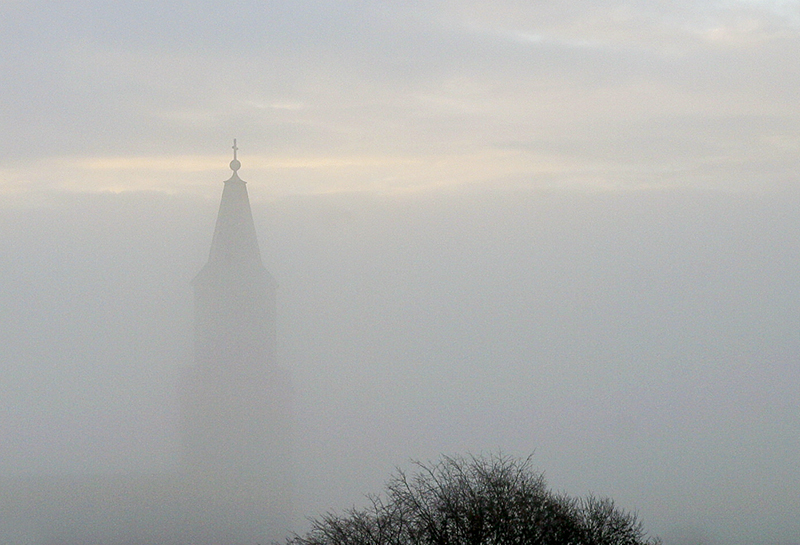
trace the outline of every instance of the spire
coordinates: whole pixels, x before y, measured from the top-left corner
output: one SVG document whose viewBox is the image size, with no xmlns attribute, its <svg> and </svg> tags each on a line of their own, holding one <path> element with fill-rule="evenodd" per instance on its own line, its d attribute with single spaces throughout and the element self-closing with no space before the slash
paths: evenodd
<svg viewBox="0 0 800 545">
<path fill-rule="evenodd" d="M 245 182 L 239 178 L 237 171 L 242 167 L 237 155 L 238 148 L 234 139 L 233 151 L 235 156 L 229 165 L 233 172 L 229 179 L 225 181 L 207 267 L 225 267 L 247 265 L 254 266 L 262 266 L 255 228 L 253 221 L 250 204 Z"/>
</svg>

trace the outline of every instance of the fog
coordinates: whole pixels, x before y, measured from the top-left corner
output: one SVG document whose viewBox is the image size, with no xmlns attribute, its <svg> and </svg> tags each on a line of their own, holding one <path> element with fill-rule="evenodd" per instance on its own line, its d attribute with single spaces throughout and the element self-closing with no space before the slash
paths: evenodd
<svg viewBox="0 0 800 545">
<path fill-rule="evenodd" d="M 554 488 L 578 495 L 592 492 L 613 497 L 628 509 L 637 510 L 652 533 L 696 532 L 716 543 L 792 543 L 798 534 L 798 371 L 800 282 L 796 191 L 765 195 L 692 191 L 604 193 L 511 190 L 437 194 L 389 199 L 360 194 L 270 199 L 253 180 L 249 185 L 265 263 L 278 282 L 278 359 L 294 376 L 297 479 L 294 504 L 298 530 L 307 516 L 363 503 L 365 494 L 378 491 L 393 468 L 448 454 L 503 452 L 532 458 Z M 118 195 L 60 196 L 45 207 L 3 208 L 3 466 L 5 474 L 69 474 L 165 471 L 177 464 L 177 369 L 191 362 L 191 278 L 205 261 L 216 208 L 214 200 L 126 192 Z"/>
<path fill-rule="evenodd" d="M 84 517 L 89 490 L 119 490 L 132 475 L 162 480 L 164 496 L 195 497 L 170 479 L 181 465 L 181 374 L 195 362 L 192 280 L 207 262 L 233 137 L 237 140 L 264 264 L 277 282 L 277 362 L 291 374 L 293 403 L 293 529 L 307 528 L 307 517 L 364 503 L 366 494 L 378 492 L 394 469 L 448 454 L 501 453 L 531 459 L 553 488 L 577 496 L 596 493 L 640 514 L 648 531 L 671 543 L 796 544 L 800 539 L 800 245 L 800 112 L 798 108 L 800 13 L 796 0 L 650 1 L 586 0 L 565 6 L 531 2 L 383 2 L 355 1 L 129 2 L 13 0 L 0 3 L 0 539 L 42 545 L 67 521 Z M 172 531 L 170 513 L 150 512 L 149 540 Z M 57 536 L 65 543 L 110 542 L 103 526 L 91 535 Z M 50 504 L 57 518 L 37 517 L 33 505 Z"/>
</svg>

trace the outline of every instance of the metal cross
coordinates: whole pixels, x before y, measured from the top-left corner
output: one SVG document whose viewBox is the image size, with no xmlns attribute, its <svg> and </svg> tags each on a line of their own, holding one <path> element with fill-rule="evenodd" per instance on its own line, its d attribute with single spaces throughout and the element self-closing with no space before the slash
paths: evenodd
<svg viewBox="0 0 800 545">
<path fill-rule="evenodd" d="M 236 140 L 234 137 L 232 148 L 234 152 L 234 160 L 238 159 L 237 158 L 237 152 L 239 148 L 238 148 L 236 144 Z"/>
</svg>

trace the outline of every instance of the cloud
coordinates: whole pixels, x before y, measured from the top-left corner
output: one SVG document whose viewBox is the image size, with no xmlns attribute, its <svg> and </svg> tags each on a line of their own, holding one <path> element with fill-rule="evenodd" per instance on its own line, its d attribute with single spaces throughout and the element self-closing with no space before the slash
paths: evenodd
<svg viewBox="0 0 800 545">
<path fill-rule="evenodd" d="M 469 183 L 514 177 L 538 180 L 556 170 L 564 183 L 579 183 L 587 177 L 614 181 L 613 186 L 671 184 L 684 173 L 703 169 L 703 176 L 687 176 L 682 183 L 723 186 L 744 172 L 759 174 L 750 182 L 783 177 L 796 165 L 792 157 L 800 131 L 800 114 L 794 96 L 800 81 L 800 63 L 790 62 L 800 49 L 800 31 L 791 19 L 792 6 L 762 3 L 586 2 L 560 7 L 509 1 L 486 8 L 482 3 L 363 4 L 308 1 L 292 8 L 280 2 L 243 2 L 232 6 L 86 2 L 42 11 L 11 6 L 17 16 L 4 21 L 3 46 L 9 53 L 0 65 L 4 78 L 0 161 L 5 186 L 36 178 L 61 187 L 109 186 L 93 171 L 47 172 L 44 165 L 65 160 L 94 165 L 121 157 L 136 157 L 138 162 L 119 163 L 116 187 L 147 178 L 149 187 L 174 186 L 174 167 L 159 173 L 144 164 L 157 164 L 163 157 L 218 156 L 233 136 L 240 139 L 245 166 L 279 158 L 279 162 L 317 165 L 299 186 L 319 185 L 318 192 L 345 187 L 380 190 L 389 178 L 419 187 Z M 358 172 L 337 165 L 359 163 Z"/>
</svg>

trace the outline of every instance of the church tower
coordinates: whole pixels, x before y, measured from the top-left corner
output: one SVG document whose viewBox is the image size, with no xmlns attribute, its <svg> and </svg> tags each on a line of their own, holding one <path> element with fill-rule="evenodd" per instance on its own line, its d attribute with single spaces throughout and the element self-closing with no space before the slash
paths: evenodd
<svg viewBox="0 0 800 545">
<path fill-rule="evenodd" d="M 214 498 L 207 521 L 217 518 L 219 524 L 233 526 L 232 531 L 249 539 L 280 538 L 289 522 L 291 475 L 291 387 L 287 373 L 278 366 L 276 354 L 276 283 L 262 263 L 246 185 L 238 174 L 241 165 L 234 140 L 231 178 L 225 181 L 208 261 L 193 281 L 195 313 L 195 363 L 182 377 L 181 400 L 181 464 L 188 481 Z"/>
</svg>

